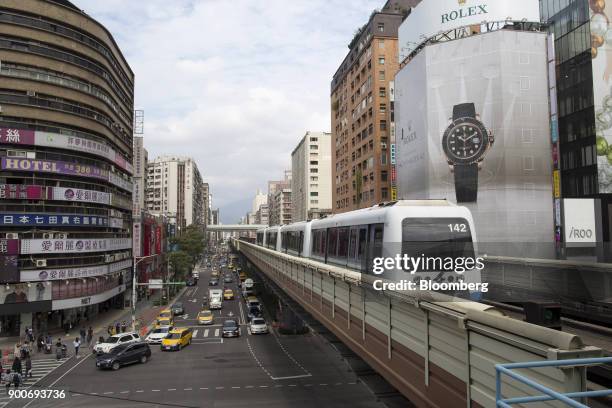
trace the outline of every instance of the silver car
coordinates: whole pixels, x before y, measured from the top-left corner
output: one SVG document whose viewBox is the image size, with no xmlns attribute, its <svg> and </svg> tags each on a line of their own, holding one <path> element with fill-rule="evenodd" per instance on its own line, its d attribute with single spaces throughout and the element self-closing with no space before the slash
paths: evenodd
<svg viewBox="0 0 612 408">
<path fill-rule="evenodd" d="M 257 318 L 252 318 L 249 324 L 249 328 L 251 332 L 251 334 L 265 334 L 269 333 L 268 325 L 264 319 L 260 317 L 255 317 Z"/>
</svg>

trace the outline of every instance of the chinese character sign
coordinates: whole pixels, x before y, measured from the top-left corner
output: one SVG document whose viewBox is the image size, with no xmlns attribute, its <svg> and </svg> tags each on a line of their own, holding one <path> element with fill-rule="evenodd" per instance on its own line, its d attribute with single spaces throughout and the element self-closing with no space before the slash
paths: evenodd
<svg viewBox="0 0 612 408">
<path fill-rule="evenodd" d="M 83 225 L 97 227 L 109 227 L 108 218 L 104 216 L 81 215 L 71 214 L 41 214 L 19 213 L 0 213 L 0 226 L 79 226 Z"/>
</svg>

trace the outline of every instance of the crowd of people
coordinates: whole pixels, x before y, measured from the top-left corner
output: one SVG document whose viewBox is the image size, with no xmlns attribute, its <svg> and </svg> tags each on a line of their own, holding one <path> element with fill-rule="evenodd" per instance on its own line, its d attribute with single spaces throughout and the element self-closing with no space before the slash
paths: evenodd
<svg viewBox="0 0 612 408">
<path fill-rule="evenodd" d="M 0 381 L 6 386 L 7 390 L 13 385 L 16 389 L 28 378 L 32 378 L 32 361 L 33 345 L 35 344 L 38 353 L 52 354 L 53 348 L 52 338 L 50 334 L 40 334 L 35 340 L 32 328 L 26 328 L 24 341 L 16 343 L 13 350 L 13 361 L 10 368 L 2 366 L 2 362 L 0 359 Z M 72 343 L 75 351 L 74 357 L 79 358 L 79 350 L 82 344 L 87 344 L 88 349 L 93 347 L 93 328 L 90 326 L 87 330 L 82 326 L 79 332 L 79 337 L 76 337 Z M 58 338 L 55 344 L 56 358 L 59 360 L 67 357 L 67 346 L 63 343 L 61 338 Z"/>
</svg>

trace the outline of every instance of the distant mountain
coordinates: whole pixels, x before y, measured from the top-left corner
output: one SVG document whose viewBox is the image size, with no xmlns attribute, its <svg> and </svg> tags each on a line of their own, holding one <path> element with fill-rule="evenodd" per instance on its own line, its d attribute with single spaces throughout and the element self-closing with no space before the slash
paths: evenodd
<svg viewBox="0 0 612 408">
<path fill-rule="evenodd" d="M 246 215 L 246 213 L 250 211 L 252 206 L 252 198 L 246 198 L 244 199 L 229 203 L 220 207 L 220 216 L 222 224 L 234 224 L 238 222 L 240 218 Z"/>
</svg>

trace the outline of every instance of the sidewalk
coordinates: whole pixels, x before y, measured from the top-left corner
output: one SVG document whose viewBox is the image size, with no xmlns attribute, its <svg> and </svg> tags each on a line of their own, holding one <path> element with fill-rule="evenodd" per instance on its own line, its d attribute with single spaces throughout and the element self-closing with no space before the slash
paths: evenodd
<svg viewBox="0 0 612 408">
<path fill-rule="evenodd" d="M 94 333 L 91 345 L 95 344 L 99 336 L 108 337 L 107 329 L 109 325 L 113 325 L 117 322 L 127 321 L 128 327 L 128 331 L 131 331 L 131 308 L 125 308 L 121 309 L 114 309 L 97 316 L 94 321 L 84 322 L 83 325 L 86 331 L 91 325 Z M 140 327 L 136 327 L 142 337 L 149 331 L 155 318 L 162 309 L 169 306 L 153 306 L 154 301 L 151 299 L 147 300 L 143 300 L 137 303 L 136 312 L 137 323 L 140 322 Z M 74 351 L 72 345 L 74 338 L 79 337 L 80 326 L 74 328 L 66 335 L 64 329 L 58 328 L 49 332 L 54 345 L 58 338 L 61 338 L 63 343 L 67 345 L 69 353 Z M 14 346 L 17 342 L 22 340 L 19 336 L 0 338 L 0 345 L 1 357 L 4 365 L 8 361 L 12 362 Z M 37 347 L 33 345 L 33 352 L 31 356 L 31 360 L 47 359 L 55 355 L 54 349 L 51 355 L 46 353 L 37 351 Z M 179 291 L 175 297 L 170 300 L 170 304 L 174 303 L 184 292 L 185 288 Z M 87 345 L 85 342 L 81 348 L 81 353 L 87 350 Z"/>
</svg>

